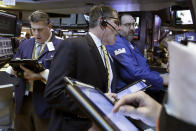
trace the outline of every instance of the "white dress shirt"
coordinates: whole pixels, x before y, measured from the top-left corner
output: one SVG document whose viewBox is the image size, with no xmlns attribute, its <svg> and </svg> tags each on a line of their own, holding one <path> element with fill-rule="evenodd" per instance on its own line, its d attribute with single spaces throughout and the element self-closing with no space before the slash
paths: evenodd
<svg viewBox="0 0 196 131">
<path fill-rule="evenodd" d="M 96 45 L 98 49 L 100 54 L 105 67 L 106 67 L 104 56 L 104 53 L 101 48 L 102 43 L 100 39 L 95 35 L 91 32 L 89 32 L 89 34 L 92 38 Z M 110 88 L 109 92 L 111 92 L 111 85 L 113 78 L 113 74 L 110 62 L 109 60 L 109 66 L 110 70 L 109 68 L 110 74 Z M 108 52 L 108 54 L 111 60 L 111 56 L 109 54 Z"/>
</svg>

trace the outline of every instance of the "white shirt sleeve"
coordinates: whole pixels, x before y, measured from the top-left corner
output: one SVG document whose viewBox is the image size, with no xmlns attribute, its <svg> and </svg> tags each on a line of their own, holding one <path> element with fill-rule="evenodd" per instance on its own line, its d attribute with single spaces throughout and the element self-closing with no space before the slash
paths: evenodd
<svg viewBox="0 0 196 131">
<path fill-rule="evenodd" d="M 12 70 L 13 70 L 11 66 L 8 66 L 5 71 L 9 74 L 11 75 L 12 74 Z"/>
<path fill-rule="evenodd" d="M 40 75 L 46 80 L 42 80 L 42 83 L 43 81 L 46 85 L 47 79 L 48 81 L 49 69 L 45 69 L 44 71 L 40 72 Z"/>
</svg>

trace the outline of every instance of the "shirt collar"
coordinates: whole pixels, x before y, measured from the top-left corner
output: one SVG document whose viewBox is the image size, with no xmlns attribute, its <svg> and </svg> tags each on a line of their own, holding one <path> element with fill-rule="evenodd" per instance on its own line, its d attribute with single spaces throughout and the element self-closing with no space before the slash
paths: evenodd
<svg viewBox="0 0 196 131">
<path fill-rule="evenodd" d="M 89 32 L 90 37 L 91 36 L 97 47 L 97 48 L 101 47 L 102 44 L 100 39 L 95 35 L 91 32 Z"/>
</svg>

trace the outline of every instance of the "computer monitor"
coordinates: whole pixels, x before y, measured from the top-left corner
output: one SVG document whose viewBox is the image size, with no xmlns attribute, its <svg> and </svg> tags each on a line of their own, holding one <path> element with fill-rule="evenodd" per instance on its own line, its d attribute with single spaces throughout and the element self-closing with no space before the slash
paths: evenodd
<svg viewBox="0 0 196 131">
<path fill-rule="evenodd" d="M 0 36 L 14 36 L 16 32 L 16 16 L 14 15 L 2 12 L 0 12 Z"/>
<path fill-rule="evenodd" d="M 13 86 L 15 85 L 11 84 L 6 84 L 4 85 L 0 85 L 0 106 L 1 104 L 0 109 L 0 129 L 3 128 L 10 128 L 11 126 L 12 121 L 11 118 L 11 109 L 10 111 L 11 107 L 10 108 L 11 104 L 13 97 L 12 98 L 13 94 Z"/>
<path fill-rule="evenodd" d="M 176 25 L 192 25 L 193 23 L 192 14 L 191 16 L 191 11 L 189 10 L 176 10 L 176 20 L 175 21 Z"/>
<path fill-rule="evenodd" d="M 61 26 L 63 27 L 67 26 L 65 27 L 76 26 L 76 14 L 71 14 L 70 17 L 65 17 L 61 18 Z"/>
<path fill-rule="evenodd" d="M 191 41 L 196 42 L 196 33 L 194 32 L 186 32 L 185 35 L 185 39 L 186 37 L 188 41 Z"/>
<path fill-rule="evenodd" d="M 134 17 L 135 21 L 135 25 L 136 23 L 135 27 L 135 31 L 133 39 L 135 40 L 139 40 L 140 38 L 140 17 Z"/>
<path fill-rule="evenodd" d="M 5 64 L 10 61 L 13 56 L 13 49 L 12 42 L 11 38 L 7 37 L 1 37 L 0 35 L 0 69 Z"/>
<path fill-rule="evenodd" d="M 13 56 L 13 51 L 11 38 L 1 37 L 0 38 L 0 58 Z"/>
<path fill-rule="evenodd" d="M 192 16 L 194 25 L 195 33 L 196 31 L 196 1 L 194 0 L 189 0 L 189 4 Z"/>
<path fill-rule="evenodd" d="M 88 26 L 87 22 L 86 22 L 84 14 L 77 14 L 77 25 L 81 26 L 79 25 Z"/>
<path fill-rule="evenodd" d="M 60 18 L 50 18 L 50 23 L 51 21 L 52 26 L 56 27 L 60 27 L 61 26 L 60 23 Z"/>
<path fill-rule="evenodd" d="M 182 42 L 180 41 L 185 40 L 185 35 L 183 34 L 177 34 L 174 36 L 174 40 L 178 42 Z"/>
</svg>

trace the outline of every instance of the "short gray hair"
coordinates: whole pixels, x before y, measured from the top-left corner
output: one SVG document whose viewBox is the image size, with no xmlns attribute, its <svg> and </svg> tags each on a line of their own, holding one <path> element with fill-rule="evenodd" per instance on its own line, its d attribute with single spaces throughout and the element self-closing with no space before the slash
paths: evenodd
<svg viewBox="0 0 196 131">
<path fill-rule="evenodd" d="M 29 22 L 38 22 L 43 21 L 48 25 L 50 23 L 48 14 L 44 12 L 38 10 L 34 12 L 29 16 L 28 20 L 29 18 Z"/>
<path fill-rule="evenodd" d="M 95 28 L 93 27 L 97 26 L 98 22 L 98 18 L 101 17 L 103 18 L 101 19 L 107 19 L 107 17 L 111 17 L 113 16 L 113 12 L 116 12 L 117 14 L 117 11 L 111 7 L 109 6 L 104 5 L 100 4 L 102 5 L 96 5 L 91 8 L 89 18 L 90 16 L 89 27 L 91 28 Z"/>
</svg>

